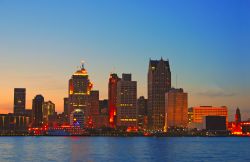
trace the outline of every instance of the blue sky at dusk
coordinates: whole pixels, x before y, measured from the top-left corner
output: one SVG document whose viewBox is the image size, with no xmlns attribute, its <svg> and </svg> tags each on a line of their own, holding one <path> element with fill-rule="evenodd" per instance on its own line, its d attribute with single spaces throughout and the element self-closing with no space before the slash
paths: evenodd
<svg viewBox="0 0 250 162">
<path fill-rule="evenodd" d="M 170 60 L 172 75 L 172 85 L 176 87 L 176 75 L 178 75 L 178 81 L 177 86 L 182 88 L 189 93 L 189 106 L 208 105 L 220 106 L 224 105 L 228 106 L 232 116 L 238 105 L 244 114 L 243 118 L 250 118 L 250 5 L 250 1 L 216 0 L 203 1 L 199 0 L 155 1 L 140 0 L 130 1 L 104 1 L 56 0 L 18 1 L 0 0 L 0 72 L 1 76 L 0 87 L 0 113 L 13 112 L 13 87 L 27 87 L 27 107 L 31 108 L 31 100 L 37 94 L 43 94 L 46 100 L 52 100 L 56 105 L 59 112 L 63 111 L 63 97 L 67 97 L 68 81 L 79 65 L 81 60 L 85 60 L 90 79 L 94 84 L 94 89 L 100 90 L 101 99 L 107 98 L 108 79 L 110 72 L 123 73 L 132 73 L 133 80 L 138 81 L 138 96 L 143 95 L 147 96 L 147 71 L 149 58 L 156 59 L 164 58 Z"/>
</svg>

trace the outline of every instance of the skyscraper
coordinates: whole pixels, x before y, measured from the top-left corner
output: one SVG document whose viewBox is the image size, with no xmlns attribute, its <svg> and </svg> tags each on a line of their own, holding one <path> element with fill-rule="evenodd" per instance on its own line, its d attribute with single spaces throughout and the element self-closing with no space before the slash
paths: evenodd
<svg viewBox="0 0 250 162">
<path fill-rule="evenodd" d="M 89 97 L 90 107 L 91 107 L 90 110 L 90 115 L 99 115 L 100 111 L 99 110 L 99 91 L 95 90 L 91 90 L 93 91 L 90 91 L 90 99 Z"/>
<path fill-rule="evenodd" d="M 64 114 L 68 114 L 68 109 L 69 99 L 68 98 L 64 98 Z"/>
<path fill-rule="evenodd" d="M 41 127 L 43 123 L 43 114 L 42 109 L 44 101 L 44 97 L 42 95 L 38 95 L 33 99 L 32 108 L 32 118 L 33 126 L 36 127 Z"/>
<path fill-rule="evenodd" d="M 26 89 L 24 88 L 15 88 L 14 91 L 14 114 L 17 115 L 21 115 L 25 114 L 26 100 Z"/>
<path fill-rule="evenodd" d="M 43 105 L 42 109 L 43 115 L 43 122 L 44 124 L 48 124 L 49 123 L 49 119 L 54 116 L 55 116 L 55 104 L 53 102 L 49 101 L 48 102 L 44 102 Z"/>
<path fill-rule="evenodd" d="M 118 81 L 117 86 L 117 126 L 136 127 L 137 127 L 137 104 L 136 106 L 137 100 L 137 82 L 131 80 L 131 74 L 122 74 L 122 79 Z"/>
<path fill-rule="evenodd" d="M 147 99 L 144 98 L 144 96 L 141 96 L 137 101 L 138 120 L 138 127 L 141 128 L 147 128 Z"/>
<path fill-rule="evenodd" d="M 87 107 L 88 109 L 90 105 L 89 100 L 90 90 L 91 92 L 92 86 L 93 86 L 88 77 L 88 75 L 87 71 L 84 67 L 84 64 L 82 64 L 81 69 L 77 71 L 74 73 L 69 81 L 69 87 L 68 106 L 68 117 L 71 113 L 71 112 L 75 110 L 76 109 L 81 109 L 84 113 L 84 115 L 86 115 Z"/>
<path fill-rule="evenodd" d="M 241 122 L 241 116 L 240 109 L 238 108 L 236 109 L 235 120 L 236 124 L 237 124 Z"/>
<path fill-rule="evenodd" d="M 89 101 L 90 107 L 88 112 L 86 112 L 86 118 L 88 119 L 86 125 L 85 123 L 86 127 L 93 128 L 97 128 L 97 124 L 99 121 L 100 120 L 99 115 L 100 114 L 99 111 L 99 91 L 95 90 L 91 90 L 93 91 L 90 91 Z"/>
<path fill-rule="evenodd" d="M 148 115 L 149 129 L 156 130 L 162 130 L 164 129 L 165 121 L 165 93 L 169 91 L 171 87 L 171 74 L 169 62 L 168 60 L 166 61 L 161 58 L 160 60 L 150 60 L 149 62 L 148 77 Z"/>
<path fill-rule="evenodd" d="M 108 97 L 109 113 L 109 119 L 110 127 L 115 127 L 116 125 L 117 106 L 116 103 L 117 105 L 117 84 L 120 79 L 117 74 L 110 74 L 109 82 L 108 89 L 109 87 L 108 93 Z"/>
<path fill-rule="evenodd" d="M 167 112 L 166 119 L 167 119 L 166 128 L 169 127 L 183 127 L 183 128 L 187 127 L 188 121 L 188 94 L 186 93 L 184 93 L 183 89 L 177 89 L 171 88 L 167 94 L 166 92 L 166 114 Z"/>
</svg>

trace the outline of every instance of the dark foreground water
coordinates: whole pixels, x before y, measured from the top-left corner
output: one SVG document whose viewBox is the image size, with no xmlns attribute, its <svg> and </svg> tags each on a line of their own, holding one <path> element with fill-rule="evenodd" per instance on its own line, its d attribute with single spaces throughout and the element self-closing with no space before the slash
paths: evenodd
<svg viewBox="0 0 250 162">
<path fill-rule="evenodd" d="M 136 161 L 140 162 L 155 161 L 168 161 L 172 162 L 181 161 L 186 161 L 190 162 L 199 161 L 209 161 L 207 162 L 217 161 L 221 162 L 223 161 L 230 162 L 243 161 L 250 162 L 250 138 L 216 137 L 204 138 L 206 137 L 187 137 L 165 138 L 161 138 L 149 137 L 151 138 L 139 137 L 126 138 L 110 137 L 0 137 L 0 161 L 34 161 L 32 162 L 41 161 L 90 161 L 88 162 L 119 161 L 129 162 Z"/>
</svg>

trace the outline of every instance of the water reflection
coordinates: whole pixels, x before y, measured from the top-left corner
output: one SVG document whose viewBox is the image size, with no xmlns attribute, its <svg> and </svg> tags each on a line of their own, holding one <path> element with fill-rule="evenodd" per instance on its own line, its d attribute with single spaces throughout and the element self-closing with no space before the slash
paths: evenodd
<svg viewBox="0 0 250 162">
<path fill-rule="evenodd" d="M 178 138 L 150 138 L 136 137 L 132 138 L 106 137 L 0 137 L 0 161 L 77 161 L 86 161 L 90 162 L 109 161 L 136 161 L 140 162 L 159 161 L 250 161 L 248 150 L 250 146 L 250 138 L 204 138 L 194 137 L 184 138 L 186 137 Z"/>
</svg>

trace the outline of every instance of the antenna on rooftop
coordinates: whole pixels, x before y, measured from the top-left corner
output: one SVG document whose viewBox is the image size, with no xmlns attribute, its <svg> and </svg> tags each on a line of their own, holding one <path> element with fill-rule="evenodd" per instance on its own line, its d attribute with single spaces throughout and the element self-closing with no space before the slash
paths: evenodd
<svg viewBox="0 0 250 162">
<path fill-rule="evenodd" d="M 84 65 L 85 61 L 83 59 L 81 62 L 81 68 L 84 69 Z"/>
</svg>

